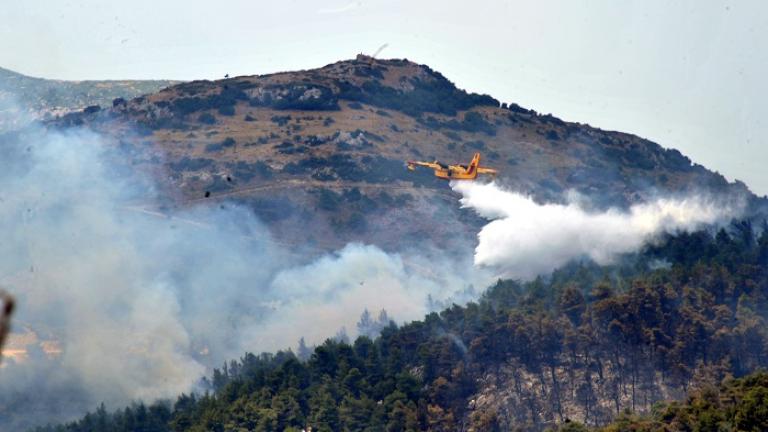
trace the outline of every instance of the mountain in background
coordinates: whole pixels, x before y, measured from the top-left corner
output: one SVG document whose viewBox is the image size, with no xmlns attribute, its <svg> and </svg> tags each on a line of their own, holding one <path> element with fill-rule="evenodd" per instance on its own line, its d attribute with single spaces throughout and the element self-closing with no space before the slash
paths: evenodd
<svg viewBox="0 0 768 432">
<path fill-rule="evenodd" d="M 283 240 L 296 245 L 313 245 L 325 251 L 352 241 L 367 241 L 392 250 L 412 240 L 433 239 L 445 249 L 470 243 L 482 221 L 458 207 L 449 186 L 426 170 L 413 173 L 404 169 L 405 159 L 466 163 L 475 151 L 483 154 L 483 164 L 500 170 L 499 181 L 510 188 L 532 195 L 537 201 L 562 202 L 570 189 L 585 195 L 596 208 L 624 207 L 657 195 L 681 194 L 693 191 L 749 197 L 753 205 L 763 205 L 742 182 L 730 183 L 721 175 L 692 162 L 679 152 L 630 134 L 606 131 L 585 124 L 571 123 L 483 95 L 466 93 L 431 68 L 405 60 L 380 60 L 360 55 L 355 60 L 341 61 L 318 69 L 178 84 L 136 99 L 116 99 L 100 110 L 93 108 L 51 122 L 58 126 L 88 124 L 106 134 L 135 156 L 131 163 L 161 175 L 170 206 L 184 206 L 207 201 L 229 200 L 248 206 Z"/>
<path fill-rule="evenodd" d="M 132 98 L 143 94 L 152 93 L 171 85 L 177 84 L 179 81 L 159 80 L 126 80 L 72 81 L 43 79 L 26 76 L 0 67 L 0 131 L 20 126 L 19 122 L 24 122 L 41 118 L 50 118 L 96 105 L 104 105 L 119 97 Z"/>
</svg>

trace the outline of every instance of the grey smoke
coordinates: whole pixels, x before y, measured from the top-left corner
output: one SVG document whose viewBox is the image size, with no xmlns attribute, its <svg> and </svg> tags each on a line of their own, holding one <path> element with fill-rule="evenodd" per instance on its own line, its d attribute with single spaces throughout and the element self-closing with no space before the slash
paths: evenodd
<svg viewBox="0 0 768 432">
<path fill-rule="evenodd" d="M 161 203 L 151 180 L 132 171 L 123 161 L 131 159 L 105 138 L 87 130 L 60 132 L 38 130 L 2 137 L 0 144 L 0 282 L 19 298 L 12 342 L 33 331 L 39 340 L 26 346 L 30 356 L 25 362 L 6 358 L 0 371 L 0 430 L 17 430 L 31 425 L 77 417 L 102 402 L 113 408 L 137 399 L 169 398 L 194 389 L 198 379 L 225 360 L 241 356 L 244 351 L 257 352 L 288 348 L 303 336 L 308 345 L 320 343 L 343 327 L 356 337 L 356 323 L 363 309 L 385 309 L 401 322 L 421 318 L 428 309 L 427 298 L 445 302 L 466 302 L 467 279 L 456 277 L 455 261 L 433 252 L 431 258 L 418 257 L 426 251 L 387 253 L 372 245 L 351 244 L 336 252 L 309 260 L 299 257 L 270 240 L 270 233 L 248 209 L 232 205 L 194 207 L 161 217 L 144 209 Z M 42 352 L 42 341 L 56 341 L 62 353 L 52 356 Z M 470 273 L 475 285 L 484 286 L 489 280 Z"/>
<path fill-rule="evenodd" d="M 29 124 L 39 116 L 32 111 L 21 108 L 13 94 L 9 92 L 4 92 L 0 85 L 0 133 L 19 129 Z"/>
</svg>

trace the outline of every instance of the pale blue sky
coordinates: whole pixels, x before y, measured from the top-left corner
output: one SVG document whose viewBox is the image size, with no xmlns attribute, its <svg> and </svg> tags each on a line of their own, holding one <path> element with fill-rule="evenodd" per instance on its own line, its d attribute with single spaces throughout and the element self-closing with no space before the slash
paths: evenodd
<svg viewBox="0 0 768 432">
<path fill-rule="evenodd" d="M 528 1 L 478 0 L 463 2 L 404 0 L 315 1 L 201 0 L 30 0 L 5 3 L 0 10 L 0 65 L 34 76 L 69 79 L 148 78 L 197 79 L 317 67 L 389 44 L 380 57 L 405 57 L 431 66 L 465 89 L 484 93 L 572 121 L 634 133 L 680 150 L 699 163 L 745 182 L 758 194 L 767 194 L 768 126 L 768 1 Z"/>
</svg>

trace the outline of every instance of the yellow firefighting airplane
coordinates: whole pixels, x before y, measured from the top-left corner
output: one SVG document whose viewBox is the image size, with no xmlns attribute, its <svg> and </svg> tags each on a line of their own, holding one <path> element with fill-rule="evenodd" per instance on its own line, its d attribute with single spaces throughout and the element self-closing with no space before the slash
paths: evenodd
<svg viewBox="0 0 768 432">
<path fill-rule="evenodd" d="M 417 166 L 427 167 L 434 170 L 434 175 L 442 179 L 453 180 L 475 180 L 479 174 L 486 174 L 494 176 L 497 174 L 497 170 L 478 166 L 480 163 L 480 153 L 476 153 L 469 165 L 446 165 L 436 161 L 432 162 L 410 161 L 407 162 L 407 168 L 413 172 Z"/>
</svg>

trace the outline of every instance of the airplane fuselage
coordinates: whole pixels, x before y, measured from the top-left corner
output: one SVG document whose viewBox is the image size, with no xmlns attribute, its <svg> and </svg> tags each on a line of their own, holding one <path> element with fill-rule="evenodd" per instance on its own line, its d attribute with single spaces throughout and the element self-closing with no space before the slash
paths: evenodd
<svg viewBox="0 0 768 432">
<path fill-rule="evenodd" d="M 437 161 L 431 162 L 410 161 L 406 163 L 409 170 L 414 170 L 418 166 L 429 168 L 434 170 L 434 174 L 436 177 L 448 180 L 476 180 L 479 174 L 485 174 L 494 175 L 498 172 L 493 169 L 482 167 L 480 165 L 480 154 L 476 153 L 471 162 L 467 165 L 446 165 Z"/>
</svg>

